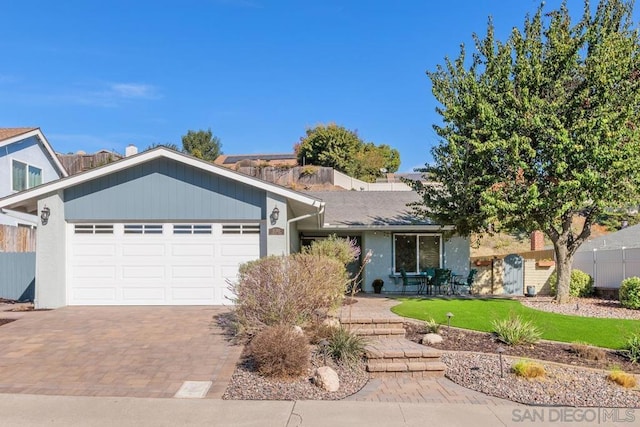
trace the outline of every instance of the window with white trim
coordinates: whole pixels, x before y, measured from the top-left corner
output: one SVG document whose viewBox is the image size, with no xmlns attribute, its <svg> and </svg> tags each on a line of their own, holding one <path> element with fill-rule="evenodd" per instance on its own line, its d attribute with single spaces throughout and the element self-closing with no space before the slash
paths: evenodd
<svg viewBox="0 0 640 427">
<path fill-rule="evenodd" d="M 42 184 L 42 169 L 26 163 L 15 160 L 12 160 L 12 191 L 20 191 L 37 186 Z"/>
<path fill-rule="evenodd" d="M 113 234 L 113 224 L 76 224 L 74 227 L 74 234 Z"/>
<path fill-rule="evenodd" d="M 212 234 L 212 226 L 209 224 L 173 224 L 173 234 Z"/>
<path fill-rule="evenodd" d="M 163 234 L 163 224 L 124 224 L 124 234 Z"/>
<path fill-rule="evenodd" d="M 399 233 L 394 235 L 393 241 L 394 249 L 394 263 L 395 273 L 400 273 L 402 268 L 408 273 L 419 273 L 428 268 L 440 268 L 441 261 L 442 235 L 436 234 Z"/>
<path fill-rule="evenodd" d="M 260 234 L 260 224 L 229 224 L 222 226 L 222 234 Z"/>
</svg>

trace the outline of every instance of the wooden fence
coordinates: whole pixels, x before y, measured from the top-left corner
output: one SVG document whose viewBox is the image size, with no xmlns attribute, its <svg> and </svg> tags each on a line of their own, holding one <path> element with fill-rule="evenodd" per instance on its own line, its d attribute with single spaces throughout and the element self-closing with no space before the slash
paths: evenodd
<svg viewBox="0 0 640 427">
<path fill-rule="evenodd" d="M 0 225 L 0 252 L 35 252 L 36 248 L 36 230 L 28 227 L 19 227 L 4 225 Z"/>
</svg>

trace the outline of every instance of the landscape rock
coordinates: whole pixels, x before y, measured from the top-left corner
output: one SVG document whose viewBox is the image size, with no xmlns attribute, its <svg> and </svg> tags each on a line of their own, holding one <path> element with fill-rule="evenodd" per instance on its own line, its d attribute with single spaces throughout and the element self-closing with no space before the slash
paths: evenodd
<svg viewBox="0 0 640 427">
<path fill-rule="evenodd" d="M 339 390 L 339 379 L 338 375 L 335 370 L 327 366 L 323 366 L 316 369 L 314 373 L 314 384 L 320 387 L 329 392 L 334 392 Z"/>
<path fill-rule="evenodd" d="M 303 330 L 300 326 L 296 325 L 292 327 L 294 331 L 297 335 L 304 335 L 304 331 Z"/>
<path fill-rule="evenodd" d="M 441 343 L 443 340 L 442 336 L 438 334 L 430 333 L 423 336 L 422 340 L 422 344 L 427 345 L 431 345 Z"/>
</svg>

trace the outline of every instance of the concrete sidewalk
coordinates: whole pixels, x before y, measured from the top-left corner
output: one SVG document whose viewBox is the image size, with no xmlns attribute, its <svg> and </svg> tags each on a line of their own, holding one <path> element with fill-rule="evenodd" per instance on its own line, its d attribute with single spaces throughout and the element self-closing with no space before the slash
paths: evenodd
<svg viewBox="0 0 640 427">
<path fill-rule="evenodd" d="M 596 408 L 555 408 L 453 404 L 422 404 L 379 402 L 311 401 L 226 401 L 215 399 L 177 399 L 123 398 L 0 394 L 0 426 L 103 426 L 174 426 L 178 425 L 201 426 L 279 426 L 283 427 L 306 426 L 467 426 L 482 427 L 536 425 L 570 425 L 574 426 L 601 425 L 635 425 L 640 415 L 625 409 L 604 411 Z"/>
</svg>

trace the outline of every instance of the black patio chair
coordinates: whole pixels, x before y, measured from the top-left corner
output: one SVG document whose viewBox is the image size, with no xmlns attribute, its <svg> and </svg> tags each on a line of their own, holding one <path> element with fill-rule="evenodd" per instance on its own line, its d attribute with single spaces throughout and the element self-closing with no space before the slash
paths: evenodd
<svg viewBox="0 0 640 427">
<path fill-rule="evenodd" d="M 454 284 L 454 289 L 456 294 L 461 294 L 460 289 L 466 289 L 466 291 L 470 296 L 472 293 L 472 288 L 475 281 L 475 278 L 477 274 L 478 269 L 471 269 L 465 281 L 456 281 Z"/>
<path fill-rule="evenodd" d="M 439 294 L 442 292 L 442 287 L 445 286 L 446 293 L 450 293 L 451 289 L 450 290 L 451 282 L 451 270 L 448 269 L 436 268 L 433 283 L 436 292 Z"/>
</svg>

